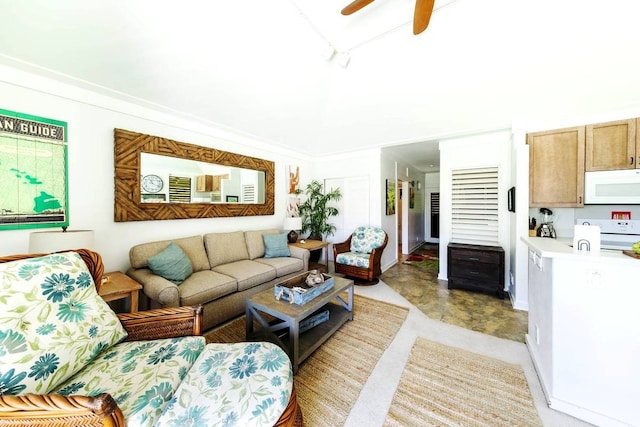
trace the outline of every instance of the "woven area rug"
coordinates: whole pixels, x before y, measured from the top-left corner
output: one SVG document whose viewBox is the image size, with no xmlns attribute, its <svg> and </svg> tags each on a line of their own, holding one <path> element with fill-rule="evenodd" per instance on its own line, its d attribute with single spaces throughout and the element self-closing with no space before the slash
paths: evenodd
<svg viewBox="0 0 640 427">
<path fill-rule="evenodd" d="M 408 308 L 398 306 L 356 295 L 354 303 L 354 320 L 345 324 L 326 342 L 301 364 L 294 380 L 299 403 L 302 408 L 305 426 L 339 426 L 343 425 L 369 376 L 382 354 L 391 342 L 408 314 Z M 240 342 L 245 340 L 245 317 L 243 316 L 205 335 L 208 342 Z"/>
<path fill-rule="evenodd" d="M 437 272 L 439 268 L 439 252 L 437 246 L 429 244 L 425 244 L 409 255 L 406 260 L 403 261 L 404 264 L 412 265 L 429 270 Z"/>
<path fill-rule="evenodd" d="M 471 352 L 418 338 L 415 343 L 395 394 L 384 426 L 489 426 L 493 427 L 532 426 L 543 426 L 536 411 L 524 373 L 521 367 Z"/>
</svg>

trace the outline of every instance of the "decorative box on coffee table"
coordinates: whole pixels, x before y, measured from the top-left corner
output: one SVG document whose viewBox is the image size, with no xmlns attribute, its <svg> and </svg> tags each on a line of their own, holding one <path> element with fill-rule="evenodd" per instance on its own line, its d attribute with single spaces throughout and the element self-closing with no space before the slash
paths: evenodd
<svg viewBox="0 0 640 427">
<path fill-rule="evenodd" d="M 346 322 L 353 319 L 353 280 L 331 276 L 334 282 L 333 288 L 319 295 L 302 305 L 276 299 L 274 290 L 269 288 L 247 299 L 246 304 L 246 340 L 268 341 L 276 343 L 287 352 L 292 363 L 294 375 L 297 371 L 300 363 L 308 357 Z M 318 315 L 323 310 L 328 310 L 327 319 L 309 329 L 305 332 L 301 332 L 301 325 L 304 325 L 306 319 L 312 318 L 312 322 L 320 319 L 312 317 Z M 298 276 L 300 283 L 304 283 L 307 273 Z M 254 320 L 259 324 L 259 328 L 255 329 Z"/>
<path fill-rule="evenodd" d="M 297 276 L 279 284 L 276 284 L 274 288 L 274 296 L 291 304 L 292 300 L 294 304 L 303 305 L 309 302 L 318 296 L 334 287 L 334 278 L 326 274 L 322 274 L 323 278 L 323 282 L 313 287 L 306 284 L 304 280 L 306 275 Z"/>
</svg>

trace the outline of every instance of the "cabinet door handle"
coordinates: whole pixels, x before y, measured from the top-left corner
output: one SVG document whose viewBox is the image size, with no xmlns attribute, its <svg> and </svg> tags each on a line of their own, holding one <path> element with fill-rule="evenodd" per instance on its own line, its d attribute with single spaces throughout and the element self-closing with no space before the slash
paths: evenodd
<svg viewBox="0 0 640 427">
<path fill-rule="evenodd" d="M 630 165 L 633 165 L 634 163 L 634 157 L 630 157 Z"/>
<path fill-rule="evenodd" d="M 468 260 L 471 261 L 479 261 L 479 258 L 471 257 L 469 257 Z"/>
</svg>

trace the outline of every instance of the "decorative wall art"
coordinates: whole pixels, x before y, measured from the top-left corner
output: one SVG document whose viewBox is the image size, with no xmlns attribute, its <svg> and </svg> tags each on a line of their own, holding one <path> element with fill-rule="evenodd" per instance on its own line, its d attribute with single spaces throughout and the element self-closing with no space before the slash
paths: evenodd
<svg viewBox="0 0 640 427">
<path fill-rule="evenodd" d="M 300 198 L 296 196 L 291 195 L 288 197 L 287 210 L 287 217 L 299 217 L 300 215 L 300 210 L 299 212 L 300 204 Z"/>
<path fill-rule="evenodd" d="M 395 188 L 396 190 L 395 182 L 388 179 L 386 181 L 386 215 L 395 215 L 395 207 L 396 193 Z"/>
<path fill-rule="evenodd" d="M 65 227 L 69 226 L 68 209 L 68 186 L 67 123 L 56 120 L 0 109 L 0 189 L 0 229 L 40 228 L 51 227 Z"/>
<path fill-rule="evenodd" d="M 288 217 L 299 217 L 300 215 L 299 209 L 300 203 L 300 199 L 298 195 L 300 192 L 300 170 L 299 166 L 288 165 L 287 170 L 287 182 L 288 192 L 289 196 L 287 200 L 286 215 Z"/>
<path fill-rule="evenodd" d="M 300 175 L 299 170 L 299 166 L 288 165 L 288 181 L 289 194 L 297 194 L 299 190 Z"/>
<path fill-rule="evenodd" d="M 415 207 L 415 191 L 413 187 L 410 187 L 409 190 L 409 208 L 412 209 Z"/>
<path fill-rule="evenodd" d="M 515 212 L 515 197 L 516 192 L 515 191 L 515 187 L 511 187 L 508 191 L 508 198 L 507 202 L 508 207 L 508 211 L 513 212 Z"/>
</svg>

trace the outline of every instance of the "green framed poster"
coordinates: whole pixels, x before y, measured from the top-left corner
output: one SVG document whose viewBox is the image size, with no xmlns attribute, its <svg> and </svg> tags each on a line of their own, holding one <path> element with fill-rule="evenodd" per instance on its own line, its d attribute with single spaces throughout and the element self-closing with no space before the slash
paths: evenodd
<svg viewBox="0 0 640 427">
<path fill-rule="evenodd" d="M 0 109 L 0 230 L 8 229 L 56 227 L 65 227 L 69 226 L 68 207 L 68 188 L 67 123 L 60 121 L 6 110 Z"/>
</svg>

